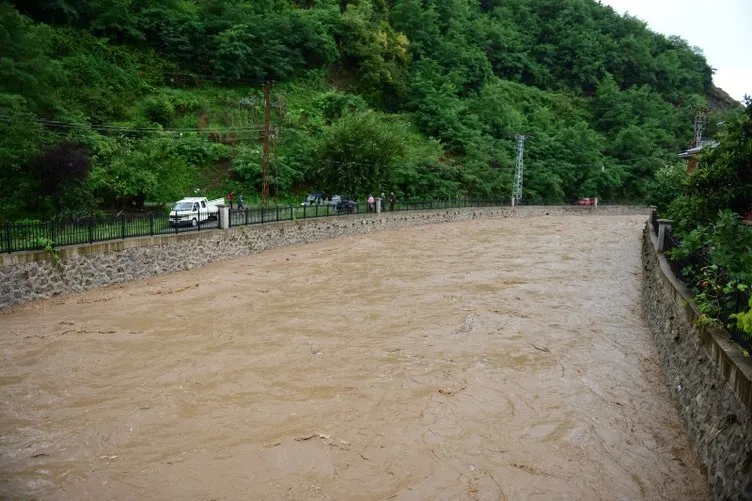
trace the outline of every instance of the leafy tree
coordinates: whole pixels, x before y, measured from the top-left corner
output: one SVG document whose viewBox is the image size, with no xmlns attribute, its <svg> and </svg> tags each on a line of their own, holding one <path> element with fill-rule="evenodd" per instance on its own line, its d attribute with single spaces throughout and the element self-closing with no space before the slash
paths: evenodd
<svg viewBox="0 0 752 501">
<path fill-rule="evenodd" d="M 121 209 L 128 208 L 141 208 L 146 201 L 162 204 L 167 204 L 179 199 L 192 192 L 196 178 L 197 168 L 184 158 L 180 153 L 180 148 L 175 146 L 174 139 L 158 137 L 142 142 L 124 141 L 115 145 L 109 154 L 108 162 L 98 162 L 92 169 L 89 181 L 94 192 L 104 205 Z"/>
<path fill-rule="evenodd" d="M 374 112 L 345 115 L 326 129 L 319 145 L 316 159 L 317 165 L 314 169 L 314 176 L 328 190 L 352 195 L 363 194 L 370 190 L 376 191 L 390 180 L 394 164 L 404 153 L 405 149 L 399 130 L 380 120 Z"/>
<path fill-rule="evenodd" d="M 58 214 L 90 208 L 86 203 L 88 197 L 86 189 L 83 185 L 89 173 L 91 162 L 89 152 L 77 144 L 65 142 L 58 144 L 51 148 L 41 152 L 31 163 L 30 168 L 38 177 L 39 181 L 40 195 L 51 197 L 53 209 Z M 71 196 L 74 192 L 78 196 Z"/>
<path fill-rule="evenodd" d="M 301 11 L 294 11 L 282 15 L 249 17 L 242 22 L 231 26 L 219 33 L 217 49 L 213 55 L 215 72 L 220 77 L 227 80 L 240 79 L 249 79 L 261 82 L 266 79 L 283 80 L 290 78 L 302 69 L 313 68 L 329 64 L 335 60 L 337 54 L 335 44 L 327 26 L 313 14 L 307 14 Z"/>
<path fill-rule="evenodd" d="M 22 98 L 11 99 L 6 95 L 0 94 L 0 103 L 3 107 L 5 112 L 11 113 L 0 120 L 0 186 L 14 188 L 0 190 L 0 220 L 4 220 L 16 213 L 22 213 L 27 209 L 31 209 L 32 202 L 36 201 L 39 184 L 38 178 L 27 168 L 27 164 L 34 158 L 37 153 L 41 137 L 41 126 L 35 115 L 29 112 L 25 107 Z"/>
<path fill-rule="evenodd" d="M 677 225 L 680 230 L 687 231 L 695 227 L 708 225 L 714 222 L 720 211 L 728 210 L 740 217 L 752 212 L 752 100 L 747 100 L 745 113 L 729 125 L 725 132 L 719 135 L 719 144 L 702 155 L 698 167 L 692 172 L 684 186 L 683 194 L 674 201 L 670 210 L 671 215 L 677 220 Z"/>
<path fill-rule="evenodd" d="M 440 40 L 440 35 L 438 23 L 438 15 L 432 5 L 424 8 L 422 0 L 397 0 L 390 12 L 391 25 L 400 32 L 406 35 L 409 42 L 412 55 L 418 58 L 432 54 Z"/>
<path fill-rule="evenodd" d="M 54 102 L 55 88 L 61 81 L 58 65 L 49 58 L 51 30 L 43 25 L 36 25 L 16 11 L 13 7 L 6 4 L 0 4 L 0 46 L 4 47 L 0 60 L 0 95 L 21 96 L 31 109 L 36 111 L 48 109 Z"/>
</svg>

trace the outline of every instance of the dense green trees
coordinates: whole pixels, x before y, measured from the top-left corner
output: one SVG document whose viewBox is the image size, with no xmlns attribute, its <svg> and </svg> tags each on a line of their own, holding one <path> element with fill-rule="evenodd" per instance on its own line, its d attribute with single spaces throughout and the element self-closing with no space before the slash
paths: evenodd
<svg viewBox="0 0 752 501">
<path fill-rule="evenodd" d="M 740 218 L 752 212 L 752 101 L 748 101 L 745 111 L 725 125 L 725 129 L 718 134 L 718 146 L 706 148 L 698 167 L 690 175 L 685 177 L 680 195 L 674 199 L 667 211 L 676 221 L 678 230 L 685 234 L 697 229 L 712 225 L 722 211 L 728 211 Z"/>
<path fill-rule="evenodd" d="M 678 169 L 662 170 L 655 185 L 653 198 L 662 214 L 674 220 L 674 231 L 681 240 L 681 246 L 671 251 L 673 259 L 684 259 L 697 254 L 705 255 L 705 262 L 691 264 L 683 270 L 686 280 L 696 293 L 696 301 L 701 311 L 711 319 L 726 318 L 747 308 L 747 304 L 739 304 L 752 287 L 752 228 L 743 222 L 744 217 L 752 217 L 752 100 L 747 100 L 745 112 L 732 115 L 718 136 L 718 141 L 705 148 L 698 165 L 690 174 Z M 739 315 L 738 322 L 740 328 L 752 336 L 752 310 Z"/>
<path fill-rule="evenodd" d="M 525 197 L 532 201 L 563 201 L 578 196 L 643 199 L 654 176 L 690 140 L 692 108 L 703 103 L 713 74 L 699 51 L 682 40 L 652 33 L 638 19 L 622 16 L 592 0 L 239 0 L 52 0 L 3 2 L 0 8 L 0 183 L 18 188 L 1 192 L 5 216 L 82 210 L 77 205 L 115 209 L 164 202 L 196 190 L 218 195 L 231 188 L 251 194 L 260 188 L 262 103 L 259 87 L 266 80 L 277 81 L 273 105 L 275 176 L 282 194 L 311 188 L 362 195 L 371 190 L 396 190 L 401 197 L 473 196 L 510 197 L 517 133 L 533 135 L 527 147 Z M 33 163 L 62 144 L 87 153 L 91 162 L 76 197 L 61 197 L 41 187 Z"/>
</svg>

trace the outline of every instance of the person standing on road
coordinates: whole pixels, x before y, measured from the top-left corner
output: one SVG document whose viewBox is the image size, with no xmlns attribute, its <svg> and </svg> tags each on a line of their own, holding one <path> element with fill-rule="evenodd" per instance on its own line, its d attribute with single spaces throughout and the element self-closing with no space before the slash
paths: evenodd
<svg viewBox="0 0 752 501">
<path fill-rule="evenodd" d="M 394 209 L 396 201 L 396 197 L 394 193 L 395 192 L 391 192 L 390 199 L 390 211 L 394 211 Z"/>
<path fill-rule="evenodd" d="M 240 210 L 244 209 L 244 199 L 242 194 L 241 193 L 238 197 L 237 206 L 239 211 Z"/>
<path fill-rule="evenodd" d="M 369 212 L 373 212 L 374 208 L 374 203 L 375 201 L 373 195 L 369 195 L 367 202 L 368 204 L 368 210 Z"/>
<path fill-rule="evenodd" d="M 231 191 L 228 195 L 228 199 L 231 211 L 233 208 L 233 203 L 234 193 Z"/>
</svg>

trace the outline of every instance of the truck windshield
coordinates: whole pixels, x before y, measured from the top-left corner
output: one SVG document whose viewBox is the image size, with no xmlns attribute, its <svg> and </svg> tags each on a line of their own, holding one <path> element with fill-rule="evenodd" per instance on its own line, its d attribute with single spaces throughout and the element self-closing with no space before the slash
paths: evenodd
<svg viewBox="0 0 752 501">
<path fill-rule="evenodd" d="M 192 209 L 192 202 L 179 202 L 174 205 L 173 210 L 178 211 L 188 211 Z"/>
</svg>

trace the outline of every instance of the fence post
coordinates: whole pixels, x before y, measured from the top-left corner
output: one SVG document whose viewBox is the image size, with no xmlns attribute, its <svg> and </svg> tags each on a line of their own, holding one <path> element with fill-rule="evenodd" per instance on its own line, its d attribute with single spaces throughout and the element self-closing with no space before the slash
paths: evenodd
<svg viewBox="0 0 752 501">
<path fill-rule="evenodd" d="M 89 240 L 90 244 L 93 244 L 94 239 L 93 232 L 94 228 L 93 223 L 93 215 L 89 217 L 88 222 L 88 232 Z"/>
<path fill-rule="evenodd" d="M 154 218 L 153 213 L 150 212 L 149 215 L 149 220 L 150 236 L 153 236 L 154 234 Z"/>
<path fill-rule="evenodd" d="M 291 221 L 294 220 L 293 208 L 292 205 L 288 208 L 290 208 L 290 219 Z"/>
<path fill-rule="evenodd" d="M 126 230 L 125 217 L 123 216 L 121 216 L 121 235 L 122 239 L 125 239 L 126 237 Z"/>
<path fill-rule="evenodd" d="M 10 234 L 11 223 L 8 221 L 5 226 L 6 226 L 5 230 L 6 236 L 7 252 L 10 253 L 12 252 L 11 241 L 11 232 Z"/>
<path fill-rule="evenodd" d="M 217 216 L 218 218 L 218 229 L 229 229 L 232 223 L 229 209 L 228 205 L 220 204 L 217 206 L 218 212 Z"/>
<path fill-rule="evenodd" d="M 671 233 L 671 231 L 673 220 L 665 219 L 658 219 L 659 228 L 658 229 L 658 237 L 657 250 L 660 254 L 666 251 L 668 247 L 668 239 Z"/>
<path fill-rule="evenodd" d="M 261 224 L 265 223 L 264 222 L 264 217 L 265 209 L 262 205 L 261 210 Z"/>
<path fill-rule="evenodd" d="M 244 209 L 245 213 L 245 225 L 247 226 L 249 223 L 249 209 L 247 208 Z"/>
</svg>

